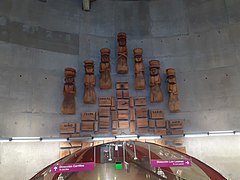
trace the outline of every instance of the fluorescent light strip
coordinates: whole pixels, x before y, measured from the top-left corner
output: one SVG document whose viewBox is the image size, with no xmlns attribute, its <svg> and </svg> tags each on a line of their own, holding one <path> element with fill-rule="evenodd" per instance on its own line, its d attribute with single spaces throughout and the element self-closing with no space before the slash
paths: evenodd
<svg viewBox="0 0 240 180">
<path fill-rule="evenodd" d="M 135 138 L 133 137 L 137 138 L 137 135 L 117 135 L 116 138 Z"/>
<path fill-rule="evenodd" d="M 234 132 L 218 133 L 210 133 L 209 131 L 209 136 L 227 136 L 234 135 Z"/>
<path fill-rule="evenodd" d="M 140 136 L 139 139 L 161 139 L 161 136 Z"/>
<path fill-rule="evenodd" d="M 12 137 L 12 140 L 25 140 L 36 139 L 40 139 L 40 137 Z"/>
<path fill-rule="evenodd" d="M 113 137 L 93 137 L 94 142 L 95 141 L 108 140 L 115 140 L 117 138 Z"/>
<path fill-rule="evenodd" d="M 39 142 L 40 141 L 40 137 L 13 137 L 9 140 L 12 142 Z"/>
<path fill-rule="evenodd" d="M 69 140 L 66 138 L 42 138 L 42 140 L 40 141 L 45 142 L 66 142 Z"/>
<path fill-rule="evenodd" d="M 235 134 L 236 135 L 240 135 L 240 131 L 236 131 Z"/>
<path fill-rule="evenodd" d="M 2 138 L 1 137 L 0 142 L 10 142 L 9 138 Z"/>
<path fill-rule="evenodd" d="M 72 140 L 89 140 L 93 138 L 89 136 L 87 137 L 69 137 L 70 142 Z"/>
<path fill-rule="evenodd" d="M 208 133 L 202 133 L 200 134 L 186 134 L 183 136 L 188 137 L 207 137 L 208 135 Z"/>
</svg>

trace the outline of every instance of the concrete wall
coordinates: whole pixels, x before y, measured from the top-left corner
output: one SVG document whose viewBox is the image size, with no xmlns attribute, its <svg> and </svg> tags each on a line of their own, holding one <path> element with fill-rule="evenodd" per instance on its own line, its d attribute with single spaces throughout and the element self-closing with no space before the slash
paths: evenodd
<svg viewBox="0 0 240 180">
<path fill-rule="evenodd" d="M 81 0 L 48 0 L 46 4 L 36 0 L 1 0 L 0 5 L 0 77 L 1 81 L 0 88 L 0 136 L 6 137 L 11 136 L 59 136 L 58 130 L 60 122 L 80 122 L 80 112 L 90 109 L 97 110 L 97 105 L 83 105 L 82 101 L 83 91 L 83 61 L 88 58 L 95 60 L 95 70 L 98 86 L 99 76 L 100 48 L 105 47 L 111 48 L 112 77 L 114 82 L 118 80 L 129 80 L 130 86 L 130 95 L 139 96 L 147 96 L 149 104 L 149 87 L 143 91 L 135 91 L 133 87 L 134 78 L 133 67 L 133 48 L 142 47 L 144 51 L 145 76 L 148 83 L 149 78 L 148 61 L 152 59 L 159 59 L 161 63 L 162 88 L 165 100 L 162 104 L 148 105 L 152 108 L 159 108 L 164 110 L 166 119 L 185 119 L 186 125 L 184 131 L 188 132 L 218 130 L 231 130 L 240 129 L 240 120 L 239 105 L 240 95 L 239 74 L 240 38 L 239 34 L 240 26 L 240 14 L 239 9 L 240 3 L 236 0 L 170 0 L 133 1 L 123 0 L 96 0 L 92 4 L 90 13 L 81 10 Z M 77 68 L 76 84 L 77 88 L 77 114 L 70 116 L 60 115 L 60 109 L 63 98 L 62 92 L 63 84 L 63 69 L 68 66 Z M 167 98 L 165 69 L 169 67 L 176 68 L 180 102 L 181 106 L 181 113 L 169 113 L 167 105 Z M 129 75 L 117 76 L 116 71 L 117 47 L 116 36 L 119 31 L 125 31 L 127 35 Z M 102 91 L 96 86 L 97 96 L 115 95 L 115 90 Z M 10 145 L 1 144 L 0 150 Z M 30 173 L 26 176 L 23 172 L 23 179 L 35 173 Z M 230 139 L 233 144 L 237 141 Z M 218 162 L 220 157 L 215 157 Z M 204 159 L 204 153 L 200 158 Z M 48 156 L 51 162 L 51 156 Z"/>
</svg>

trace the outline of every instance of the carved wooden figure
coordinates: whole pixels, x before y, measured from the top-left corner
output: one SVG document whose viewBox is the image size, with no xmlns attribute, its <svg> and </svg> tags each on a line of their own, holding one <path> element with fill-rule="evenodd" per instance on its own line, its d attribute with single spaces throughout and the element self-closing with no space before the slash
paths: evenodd
<svg viewBox="0 0 240 180">
<path fill-rule="evenodd" d="M 110 49 L 106 48 L 103 48 L 99 51 L 101 52 L 101 56 L 100 71 L 100 89 L 111 89 L 112 87 L 112 82 L 110 73 L 111 73 L 110 56 Z"/>
<path fill-rule="evenodd" d="M 135 64 L 134 68 L 135 76 L 135 89 L 137 90 L 141 90 L 145 89 L 145 85 L 144 72 L 144 66 L 142 56 L 143 51 L 142 48 L 135 48 L 133 52 L 134 52 L 134 56 Z"/>
<path fill-rule="evenodd" d="M 117 69 L 117 73 L 122 74 L 127 74 L 128 72 L 127 55 L 126 37 L 126 33 L 122 32 L 118 33 L 118 60 Z"/>
<path fill-rule="evenodd" d="M 96 104 L 96 96 L 95 89 L 96 81 L 94 73 L 94 62 L 91 60 L 85 60 L 84 63 L 85 68 L 84 85 L 84 97 L 83 99 L 85 104 Z"/>
<path fill-rule="evenodd" d="M 180 111 L 180 103 L 178 98 L 178 94 L 176 80 L 176 73 L 175 69 L 172 68 L 168 68 L 166 71 L 168 84 L 169 100 L 169 108 L 170 112 L 176 112 Z"/>
<path fill-rule="evenodd" d="M 72 68 L 65 68 L 64 73 L 65 77 L 64 90 L 63 88 L 64 99 L 62 104 L 61 111 L 64 114 L 75 114 L 75 108 L 76 110 L 75 100 L 76 90 L 75 83 L 74 79 L 76 75 L 76 70 Z"/>
<path fill-rule="evenodd" d="M 160 87 L 161 83 L 160 74 L 160 64 L 159 60 L 151 60 L 150 62 L 149 60 L 150 70 L 150 102 L 152 103 L 161 102 L 163 101 L 163 97 L 162 92 Z"/>
</svg>

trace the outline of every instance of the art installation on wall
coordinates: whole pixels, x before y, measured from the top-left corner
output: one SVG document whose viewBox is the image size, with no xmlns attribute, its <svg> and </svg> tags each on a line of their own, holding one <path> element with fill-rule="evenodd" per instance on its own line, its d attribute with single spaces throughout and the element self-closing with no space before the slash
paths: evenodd
<svg viewBox="0 0 240 180">
<path fill-rule="evenodd" d="M 178 93 L 176 81 L 176 73 L 175 69 L 171 68 L 170 68 L 166 69 L 166 70 L 168 85 L 169 101 L 168 103 L 170 112 L 179 112 L 180 110 L 180 103 L 178 97 Z"/>
<path fill-rule="evenodd" d="M 94 73 L 94 62 L 91 60 L 85 60 L 84 63 L 85 70 L 84 83 L 84 95 L 83 102 L 86 104 L 96 104 L 96 94 L 95 89 L 96 81 Z"/>
<path fill-rule="evenodd" d="M 110 72 L 111 73 L 110 56 L 110 49 L 108 48 L 103 48 L 99 51 L 101 52 L 101 56 L 100 71 L 100 89 L 111 89 L 112 87 L 112 81 L 111 76 Z"/>
<path fill-rule="evenodd" d="M 117 69 L 117 73 L 122 74 L 127 74 L 128 72 L 127 54 L 127 49 L 126 38 L 126 34 L 125 32 L 122 32 L 118 33 L 118 39 L 117 37 L 118 43 L 118 60 Z"/>
<path fill-rule="evenodd" d="M 74 79 L 76 75 L 76 70 L 72 68 L 65 68 L 64 73 L 65 77 L 64 90 L 63 88 L 64 99 L 62 104 L 61 111 L 64 114 L 75 114 L 75 108 L 76 110 L 75 103 L 75 98 L 76 92 L 75 81 Z"/>
<path fill-rule="evenodd" d="M 136 48 L 132 51 L 134 52 L 134 57 L 135 63 L 134 67 L 135 79 L 135 89 L 138 90 L 144 90 L 145 88 L 145 84 L 144 71 L 144 67 L 142 55 L 143 52 L 142 48 Z"/>
<path fill-rule="evenodd" d="M 161 102 L 163 101 L 163 97 L 162 92 L 160 87 L 161 83 L 160 72 L 160 61 L 158 60 L 151 60 L 149 61 L 150 75 L 150 102 L 153 103 Z"/>
</svg>

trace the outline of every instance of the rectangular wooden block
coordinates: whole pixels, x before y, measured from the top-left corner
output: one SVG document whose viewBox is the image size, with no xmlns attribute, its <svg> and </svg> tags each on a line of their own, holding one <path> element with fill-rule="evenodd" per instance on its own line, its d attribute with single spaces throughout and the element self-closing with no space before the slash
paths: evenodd
<svg viewBox="0 0 240 180">
<path fill-rule="evenodd" d="M 116 107 L 116 97 L 111 97 L 111 107 Z"/>
<path fill-rule="evenodd" d="M 136 97 L 135 100 L 135 106 L 146 106 L 147 104 L 147 102 L 146 97 Z"/>
<path fill-rule="evenodd" d="M 166 135 L 167 134 L 167 130 L 165 129 L 155 129 L 155 134 L 158 135 Z"/>
<path fill-rule="evenodd" d="M 135 121 L 131 121 L 130 124 L 130 131 L 131 133 L 135 133 L 136 129 L 136 126 Z"/>
<path fill-rule="evenodd" d="M 95 122 L 94 127 L 94 131 L 97 132 L 98 130 L 98 122 Z"/>
<path fill-rule="evenodd" d="M 102 117 L 109 117 L 110 115 L 110 108 L 106 107 L 100 107 L 99 110 L 99 116 Z"/>
<path fill-rule="evenodd" d="M 136 117 L 140 117 L 147 118 L 148 116 L 148 109 L 146 108 L 136 108 Z"/>
<path fill-rule="evenodd" d="M 63 134 L 68 134 L 75 133 L 75 123 L 61 123 L 60 128 L 60 133 Z"/>
<path fill-rule="evenodd" d="M 76 123 L 76 128 L 75 133 L 80 133 L 80 123 Z"/>
<path fill-rule="evenodd" d="M 118 90 L 122 89 L 120 90 L 127 90 L 128 88 L 128 82 L 126 81 L 117 81 L 116 84 L 116 89 Z"/>
<path fill-rule="evenodd" d="M 164 120 L 156 120 L 156 127 L 161 128 L 165 128 L 166 126 L 166 121 Z"/>
<path fill-rule="evenodd" d="M 163 119 L 164 118 L 164 114 L 162 110 L 150 110 L 150 118 L 153 119 Z"/>
<path fill-rule="evenodd" d="M 110 117 L 100 117 L 99 120 L 101 122 L 110 122 Z"/>
<path fill-rule="evenodd" d="M 148 133 L 149 131 L 149 129 L 147 128 L 139 128 L 136 130 L 140 133 Z"/>
<path fill-rule="evenodd" d="M 119 121 L 119 129 L 129 129 L 129 122 L 127 121 Z"/>
<path fill-rule="evenodd" d="M 146 118 L 137 118 L 137 127 L 139 128 L 144 127 L 148 127 L 148 119 Z"/>
<path fill-rule="evenodd" d="M 172 135 L 183 135 L 184 133 L 184 131 L 180 129 L 176 129 L 172 130 L 169 130 L 167 134 Z"/>
<path fill-rule="evenodd" d="M 123 98 L 129 98 L 129 91 L 128 90 L 124 90 L 122 91 L 123 95 Z"/>
<path fill-rule="evenodd" d="M 130 120 L 135 120 L 136 119 L 135 114 L 135 109 L 134 108 L 130 108 Z"/>
<path fill-rule="evenodd" d="M 111 111 L 112 117 L 112 121 L 117 121 L 118 119 L 118 112 L 116 111 Z"/>
<path fill-rule="evenodd" d="M 99 97 L 99 106 L 110 107 L 112 104 L 112 97 Z"/>
<path fill-rule="evenodd" d="M 81 113 L 82 115 L 81 119 L 83 120 L 87 120 L 88 121 L 93 120 L 93 122 L 96 118 L 96 112 L 83 112 Z"/>
<path fill-rule="evenodd" d="M 128 119 L 128 110 L 119 110 L 118 113 L 118 119 Z"/>
<path fill-rule="evenodd" d="M 118 129 L 118 121 L 112 121 L 112 129 Z"/>
<path fill-rule="evenodd" d="M 149 127 L 151 128 L 155 128 L 155 120 L 149 120 Z"/>
<path fill-rule="evenodd" d="M 99 128 L 102 129 L 109 129 L 110 127 L 110 122 L 102 121 L 100 121 L 99 124 Z"/>
<path fill-rule="evenodd" d="M 82 123 L 82 131 L 93 131 L 94 129 L 94 122 L 90 122 L 84 121 Z"/>
<path fill-rule="evenodd" d="M 168 121 L 169 127 L 169 128 L 176 129 L 180 129 L 184 128 L 184 121 L 182 120 L 170 120 Z"/>
<path fill-rule="evenodd" d="M 135 98 L 131 97 L 129 99 L 129 105 L 130 107 L 134 107 L 134 99 Z"/>
<path fill-rule="evenodd" d="M 116 90 L 116 95 L 118 99 L 119 99 L 123 98 L 123 94 L 122 90 Z"/>
<path fill-rule="evenodd" d="M 118 109 L 128 109 L 129 107 L 129 100 L 127 99 L 118 99 Z"/>
</svg>

